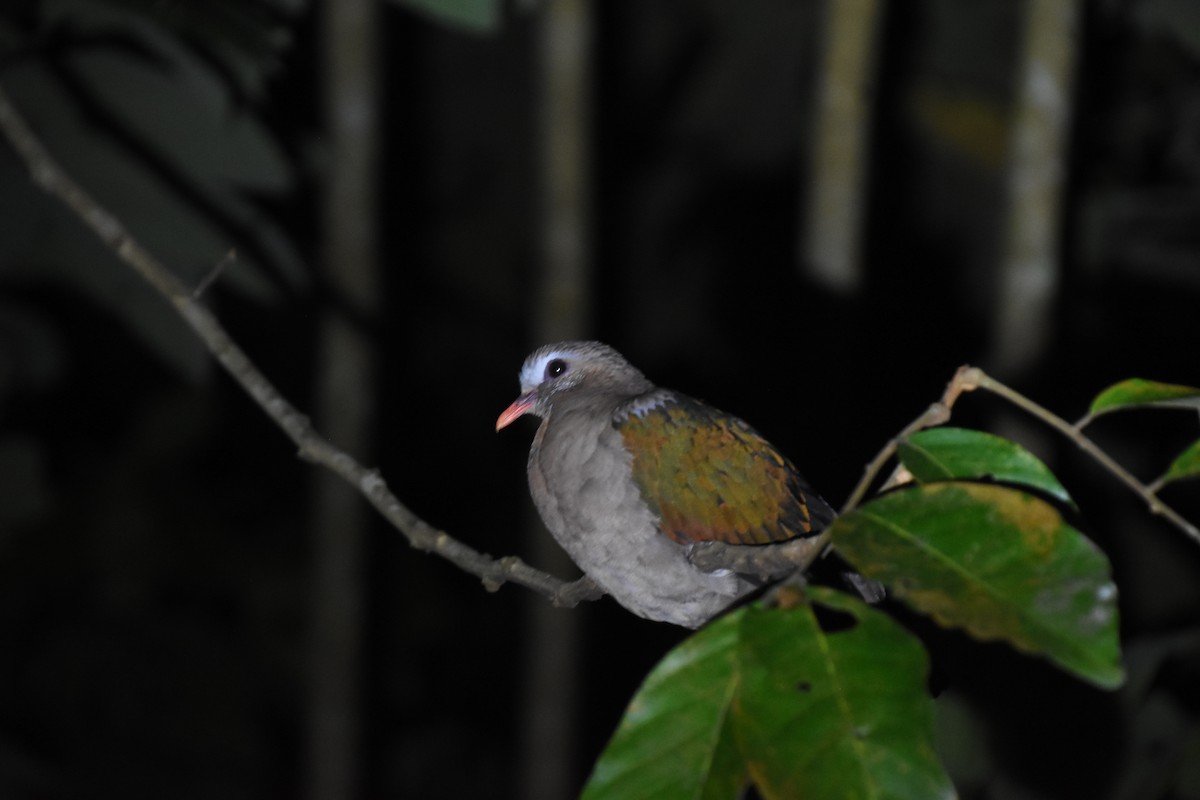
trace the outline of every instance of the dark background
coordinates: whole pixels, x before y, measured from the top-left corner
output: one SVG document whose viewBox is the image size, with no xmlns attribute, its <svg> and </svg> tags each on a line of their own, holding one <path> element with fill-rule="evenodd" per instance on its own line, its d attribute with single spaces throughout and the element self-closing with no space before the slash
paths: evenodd
<svg viewBox="0 0 1200 800">
<path fill-rule="evenodd" d="M 322 318 L 345 319 L 365 338 L 378 379 L 352 389 L 373 399 L 373 429 L 359 456 L 421 517 L 488 553 L 531 556 L 524 462 L 533 423 L 494 434 L 494 417 L 517 395 L 516 371 L 536 336 L 542 261 L 539 12 L 507 7 L 490 33 L 387 4 L 380 15 L 379 287 L 372 308 L 356 307 L 319 268 L 320 195 L 331 167 L 320 107 L 322 8 L 305 2 L 7 1 L 0 10 L 0 81 L 63 165 L 190 285 L 236 246 L 239 258 L 203 296 L 258 365 L 302 411 L 312 408 Z M 7 146 L 0 147 L 0 798 L 312 797 L 311 686 L 314 550 L 311 506 L 316 471 L 205 354 L 174 313 L 51 201 L 35 192 Z M 847 496 L 874 452 L 937 396 L 960 363 L 995 363 L 994 298 L 1007 224 L 1006 166 L 1017 79 L 1021 3 L 919 1 L 889 8 L 879 36 L 860 288 L 845 294 L 823 287 L 797 262 L 819 71 L 821 4 L 762 0 L 742 3 L 607 0 L 591 9 L 590 278 L 584 288 L 587 332 L 616 346 L 653 379 L 741 415 L 780 446 L 835 506 Z M 1051 339 L 1029 364 L 998 376 L 1066 418 L 1077 418 L 1097 391 L 1127 376 L 1200 384 L 1200 14 L 1188 2 L 1086 2 L 1079 31 Z M 571 612 L 574 707 L 553 751 L 529 752 L 528 705 L 540 686 L 563 677 L 536 670 L 535 595 L 510 585 L 493 594 L 444 561 L 412 551 L 392 528 L 371 517 L 361 578 L 363 652 L 353 671 L 353 793 L 363 797 L 531 797 L 540 761 L 566 766 L 569 793 L 578 789 L 642 676 L 683 632 L 632 617 L 606 599 Z M 997 398 L 967 396 L 955 420 L 1024 436 L 1077 497 L 1085 529 L 1113 558 L 1132 680 L 1119 694 L 1102 694 L 1033 660 L 907 619 L 933 651 L 946 760 L 965 797 L 1200 797 L 1200 551 L 1067 445 L 1005 414 Z M 1095 436 L 1146 481 L 1197 435 L 1194 413 L 1104 419 Z M 1194 484 L 1163 494 L 1193 520 L 1200 519 Z"/>
</svg>

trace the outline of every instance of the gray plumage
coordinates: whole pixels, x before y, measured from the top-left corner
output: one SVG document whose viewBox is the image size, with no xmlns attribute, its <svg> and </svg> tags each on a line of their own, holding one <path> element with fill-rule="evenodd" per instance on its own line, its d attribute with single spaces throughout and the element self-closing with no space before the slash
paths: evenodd
<svg viewBox="0 0 1200 800">
<path fill-rule="evenodd" d="M 497 419 L 497 430 L 526 413 L 542 418 L 530 450 L 527 468 L 531 494 L 546 527 L 579 567 L 620 604 L 639 616 L 694 628 L 701 625 L 755 586 L 743 577 L 730 571 L 702 572 L 686 558 L 690 541 L 711 540 L 768 542 L 817 531 L 832 518 L 832 510 L 803 483 L 789 462 L 746 424 L 692 399 L 655 386 L 613 349 L 599 342 L 566 342 L 540 347 L 525 360 L 520 376 L 522 395 Z"/>
</svg>

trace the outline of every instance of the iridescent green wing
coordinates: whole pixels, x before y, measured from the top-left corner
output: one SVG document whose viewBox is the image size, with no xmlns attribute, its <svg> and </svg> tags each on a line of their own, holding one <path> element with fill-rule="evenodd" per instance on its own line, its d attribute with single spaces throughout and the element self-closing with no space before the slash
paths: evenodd
<svg viewBox="0 0 1200 800">
<path fill-rule="evenodd" d="M 834 514 L 827 504 L 807 486 L 790 462 L 746 423 L 690 398 L 661 391 L 635 402 L 616 418 L 615 424 L 632 456 L 632 477 L 650 508 L 659 518 L 661 531 L 677 543 L 715 540 L 735 544 L 768 544 L 815 532 L 826 526 Z"/>
</svg>

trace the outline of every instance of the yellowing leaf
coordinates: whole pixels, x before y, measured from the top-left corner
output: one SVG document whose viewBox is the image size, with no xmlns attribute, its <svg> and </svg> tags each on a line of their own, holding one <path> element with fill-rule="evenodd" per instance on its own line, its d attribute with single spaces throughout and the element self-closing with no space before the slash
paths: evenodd
<svg viewBox="0 0 1200 800">
<path fill-rule="evenodd" d="M 832 533 L 836 548 L 862 573 L 885 584 L 895 596 L 946 626 L 961 627 L 981 640 L 1001 639 L 1024 651 L 1041 654 L 1059 666 L 1099 686 L 1112 689 L 1123 681 L 1117 632 L 1117 590 L 1111 580 L 1108 560 L 1096 546 L 1065 522 L 1052 506 L 1036 497 L 1007 487 L 959 482 L 944 482 L 912 487 L 877 498 L 836 521 Z"/>
</svg>

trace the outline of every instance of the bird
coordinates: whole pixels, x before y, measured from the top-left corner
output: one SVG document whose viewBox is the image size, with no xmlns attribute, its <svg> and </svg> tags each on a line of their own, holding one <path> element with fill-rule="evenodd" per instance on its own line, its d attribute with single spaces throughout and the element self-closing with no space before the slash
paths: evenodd
<svg viewBox="0 0 1200 800">
<path fill-rule="evenodd" d="M 834 520 L 834 510 L 813 490 L 784 455 L 744 421 L 684 394 L 654 384 L 612 347 L 597 341 L 567 341 L 540 346 L 526 358 L 519 372 L 520 394 L 496 419 L 497 432 L 526 414 L 541 418 L 528 455 L 527 476 L 532 499 L 547 529 L 588 577 L 625 609 L 644 618 L 696 629 L 757 588 L 762 581 L 725 569 L 706 573 L 688 561 L 689 548 L 700 542 L 764 545 L 817 534 Z"/>
</svg>

